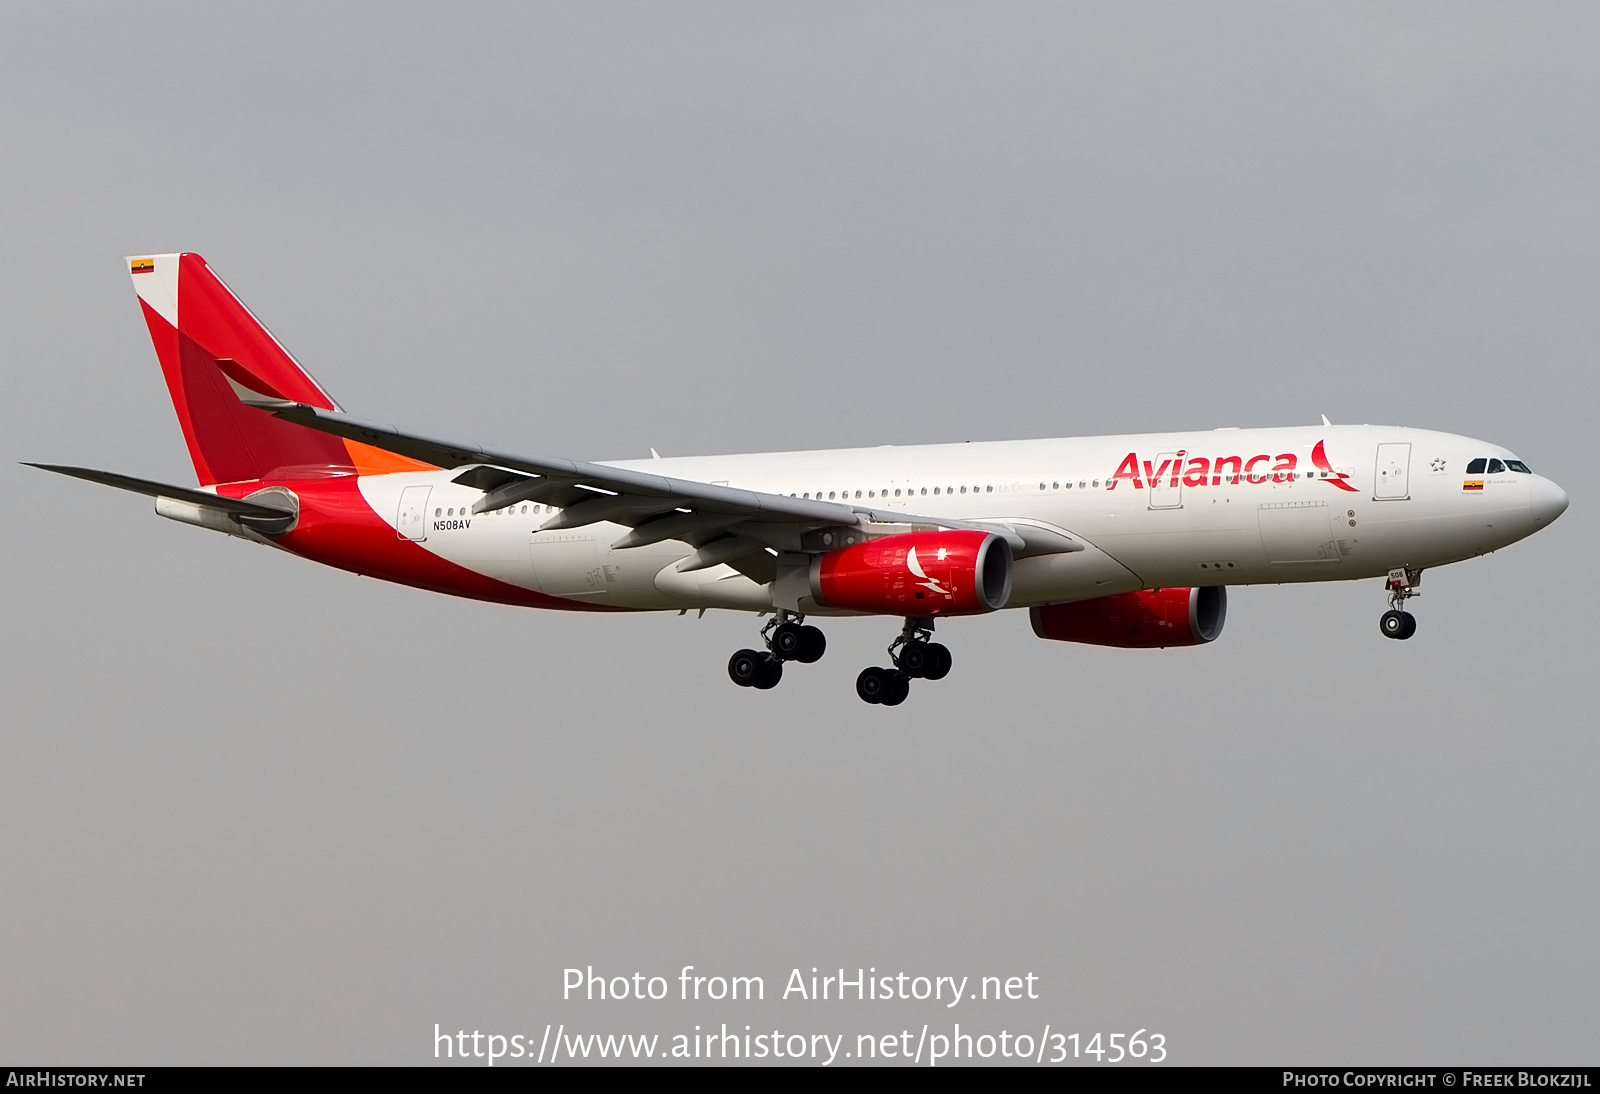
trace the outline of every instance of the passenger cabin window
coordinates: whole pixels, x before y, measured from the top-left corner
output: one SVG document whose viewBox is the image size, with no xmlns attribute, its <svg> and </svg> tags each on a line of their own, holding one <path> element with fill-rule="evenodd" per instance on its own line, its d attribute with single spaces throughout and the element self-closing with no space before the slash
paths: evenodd
<svg viewBox="0 0 1600 1094">
<path fill-rule="evenodd" d="M 1487 458 L 1478 458 L 1469 462 L 1466 469 L 1466 474 L 1471 475 L 1485 474 Z"/>
<path fill-rule="evenodd" d="M 1505 465 L 1498 459 L 1490 459 L 1488 465 L 1486 474 L 1498 474 L 1505 472 Z"/>
<path fill-rule="evenodd" d="M 1526 464 L 1518 460 L 1506 460 L 1506 466 L 1510 471 L 1523 474 L 1530 474 L 1532 473 Z"/>
</svg>

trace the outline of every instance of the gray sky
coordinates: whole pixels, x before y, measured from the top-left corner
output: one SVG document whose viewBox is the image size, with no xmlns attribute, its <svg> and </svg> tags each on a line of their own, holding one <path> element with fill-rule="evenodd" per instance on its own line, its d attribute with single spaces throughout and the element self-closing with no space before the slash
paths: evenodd
<svg viewBox="0 0 1600 1094">
<path fill-rule="evenodd" d="M 449 435 L 586 458 L 1295 423 L 1363 420 L 1447 429 L 1508 445 L 1573 496 L 1556 527 L 1499 555 L 1428 574 L 1415 640 L 1383 641 L 1379 583 L 1235 590 L 1220 642 L 1161 653 L 1045 644 L 1016 612 L 941 627 L 957 667 L 894 711 L 864 706 L 851 684 L 897 629 L 887 620 L 828 623 L 829 656 L 766 694 L 733 688 L 723 664 L 756 630 L 749 616 L 591 618 L 480 605 L 367 581 L 156 518 L 141 498 L 0 467 L 8 521 L 0 761 L 0 1059 L 26 1063 L 417 1062 L 432 1058 L 432 1029 L 687 1033 L 695 1023 L 851 1034 L 962 1020 L 964 1030 L 1161 1031 L 1176 1062 L 1593 1062 L 1600 973 L 1600 754 L 1592 708 L 1597 593 L 1591 447 L 1600 323 L 1600 16 L 1591 5 L 1472 4 L 261 6 L 8 3 L 0 14 L 0 289 L 6 454 L 190 483 L 193 475 L 120 256 L 198 250 L 351 412 Z M 792 966 L 964 975 L 1038 973 L 1041 1000 L 956 1012 L 915 1004 L 826 1006 L 771 1002 Z M 758 1006 L 560 1003 L 563 967 L 764 974 L 770 1001 Z"/>
</svg>

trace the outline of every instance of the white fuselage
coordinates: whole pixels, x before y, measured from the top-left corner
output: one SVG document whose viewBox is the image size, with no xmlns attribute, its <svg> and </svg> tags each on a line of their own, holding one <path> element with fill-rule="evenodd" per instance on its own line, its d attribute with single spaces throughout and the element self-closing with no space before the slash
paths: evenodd
<svg viewBox="0 0 1600 1094">
<path fill-rule="evenodd" d="M 1447 564 L 1501 548 L 1545 526 L 1566 507 L 1566 496 L 1551 480 L 1529 472 L 1466 473 L 1475 459 L 1490 468 L 1517 461 L 1501 446 L 1435 431 L 1381 426 L 1317 426 L 672 458 L 611 463 L 686 479 L 932 517 L 1030 524 L 1061 531 L 1086 549 L 1020 559 L 1010 607 L 1065 602 L 1144 588 L 1346 580 Z M 374 511 L 396 524 L 403 488 L 428 484 L 425 550 L 486 576 L 567 600 L 631 609 L 726 607 L 761 610 L 772 606 L 766 587 L 724 565 L 680 575 L 674 567 L 694 549 L 675 539 L 622 551 L 612 547 L 629 529 L 604 523 L 562 531 L 538 531 L 556 512 L 545 505 L 523 504 L 495 513 L 469 515 L 481 491 L 453 483 L 454 471 L 363 476 L 360 488 Z"/>
</svg>

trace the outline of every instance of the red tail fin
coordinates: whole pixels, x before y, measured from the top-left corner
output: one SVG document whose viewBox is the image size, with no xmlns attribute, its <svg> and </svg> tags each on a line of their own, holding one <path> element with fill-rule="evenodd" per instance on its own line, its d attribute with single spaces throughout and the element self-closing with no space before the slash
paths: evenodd
<svg viewBox="0 0 1600 1094">
<path fill-rule="evenodd" d="M 241 404 L 217 364 L 218 359 L 237 362 L 249 373 L 266 381 L 286 399 L 326 409 L 339 409 L 329 396 L 209 269 L 201 255 L 186 253 L 129 258 L 129 270 L 201 485 L 271 478 L 292 478 L 355 470 L 349 450 L 340 439 L 274 418 L 269 412 Z"/>
</svg>

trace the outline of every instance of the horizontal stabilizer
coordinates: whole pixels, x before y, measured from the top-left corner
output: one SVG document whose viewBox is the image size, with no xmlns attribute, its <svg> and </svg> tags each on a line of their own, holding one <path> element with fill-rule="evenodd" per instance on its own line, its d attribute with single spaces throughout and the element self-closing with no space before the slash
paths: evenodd
<svg viewBox="0 0 1600 1094">
<path fill-rule="evenodd" d="M 185 501 L 202 507 L 232 514 L 236 516 L 275 519 L 294 516 L 290 510 L 220 496 L 197 489 L 174 486 L 104 471 L 69 466 L 26 463 L 26 465 L 148 496 Z"/>
</svg>

